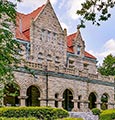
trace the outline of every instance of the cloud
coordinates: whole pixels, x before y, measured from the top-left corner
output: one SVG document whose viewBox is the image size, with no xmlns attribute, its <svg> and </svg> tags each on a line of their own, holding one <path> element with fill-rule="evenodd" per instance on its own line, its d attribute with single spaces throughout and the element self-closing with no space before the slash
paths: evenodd
<svg viewBox="0 0 115 120">
<path fill-rule="evenodd" d="M 79 18 L 80 16 L 79 17 L 76 13 L 77 9 L 78 11 L 81 7 L 81 3 L 82 3 L 86 0 L 69 0 L 67 3 L 68 10 L 67 11 L 68 15 L 73 19 L 74 19 L 74 20 Z"/>
<path fill-rule="evenodd" d="M 107 40 L 105 44 L 102 46 L 102 50 L 99 52 L 95 52 L 91 50 L 87 51 L 90 53 L 91 53 L 91 54 L 96 56 L 99 62 L 98 64 L 102 64 L 103 63 L 103 59 L 108 55 L 111 54 L 115 56 L 115 39 L 109 39 L 111 40 Z"/>
<path fill-rule="evenodd" d="M 17 5 L 17 10 L 20 12 L 24 11 L 22 12 L 24 13 L 28 13 L 36 9 L 40 6 L 46 3 L 48 1 L 46 0 L 22 0 L 22 2 L 18 2 Z M 57 0 L 50 0 L 51 4 L 53 5 L 57 3 Z M 14 0 L 10 0 L 8 1 L 15 2 L 15 0 Z"/>
</svg>

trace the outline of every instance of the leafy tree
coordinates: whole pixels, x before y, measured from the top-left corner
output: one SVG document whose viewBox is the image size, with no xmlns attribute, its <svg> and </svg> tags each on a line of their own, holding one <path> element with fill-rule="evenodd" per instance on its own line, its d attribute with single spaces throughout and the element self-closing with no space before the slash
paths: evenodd
<svg viewBox="0 0 115 120">
<path fill-rule="evenodd" d="M 82 6 L 83 7 L 79 10 L 77 10 L 77 14 L 82 16 L 81 23 L 79 27 L 85 27 L 84 23 L 86 22 L 84 21 L 91 21 L 92 23 L 93 24 L 99 26 L 101 21 L 105 21 L 109 19 L 111 16 L 110 11 L 109 13 L 109 9 L 114 7 L 115 5 L 115 0 L 86 0 L 85 2 L 81 4 Z"/>
<path fill-rule="evenodd" d="M 17 66 L 17 65 L 20 61 L 20 60 L 21 57 L 16 58 L 18 57 L 16 56 L 20 56 L 19 52 L 20 48 L 20 46 L 18 42 L 14 39 L 14 36 L 11 30 L 11 25 L 16 23 L 15 20 L 16 16 L 15 5 L 11 2 L 4 0 L 0 0 L 0 98 L 2 98 L 4 94 L 4 90 L 2 85 L 6 85 L 10 83 L 13 83 L 14 81 L 14 76 L 13 71 Z"/>
<path fill-rule="evenodd" d="M 105 58 L 103 61 L 102 67 L 101 65 L 98 69 L 98 70 L 102 75 L 106 75 L 107 76 L 111 75 L 115 75 L 115 57 L 114 56 L 110 54 L 111 55 L 109 55 L 106 57 Z"/>
</svg>

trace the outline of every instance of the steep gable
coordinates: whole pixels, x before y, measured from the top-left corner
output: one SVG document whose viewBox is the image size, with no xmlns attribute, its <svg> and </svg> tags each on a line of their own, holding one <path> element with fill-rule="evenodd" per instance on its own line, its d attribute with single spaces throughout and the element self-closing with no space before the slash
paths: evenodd
<svg viewBox="0 0 115 120">
<path fill-rule="evenodd" d="M 16 23 L 16 38 L 23 40 L 30 41 L 30 28 L 32 19 L 35 19 L 37 15 L 41 12 L 45 5 L 42 5 L 42 6 L 35 10 L 29 14 L 24 14 L 17 12 Z"/>
<path fill-rule="evenodd" d="M 84 45 L 84 41 L 83 41 L 79 30 L 77 32 L 72 34 L 68 36 L 67 37 L 67 52 L 74 54 L 75 54 L 74 46 L 75 42 L 78 42 L 76 41 L 81 42 L 79 41 L 83 42 L 83 43 Z M 88 58 L 95 59 L 96 59 L 96 57 L 85 51 L 84 52 L 84 56 Z"/>
</svg>

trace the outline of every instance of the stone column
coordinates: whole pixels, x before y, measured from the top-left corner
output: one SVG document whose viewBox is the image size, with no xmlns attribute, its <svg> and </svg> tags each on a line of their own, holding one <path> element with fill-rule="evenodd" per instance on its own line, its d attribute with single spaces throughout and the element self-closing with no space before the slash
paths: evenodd
<svg viewBox="0 0 115 120">
<path fill-rule="evenodd" d="M 61 98 L 58 98 L 58 108 L 63 108 L 62 105 L 62 101 L 65 99 Z"/>
<path fill-rule="evenodd" d="M 99 100 L 97 101 L 96 102 L 96 107 L 99 109 L 101 109 L 101 101 Z"/>
<path fill-rule="evenodd" d="M 79 111 L 78 108 L 78 100 L 77 99 L 73 99 L 72 102 L 74 102 L 74 109 L 73 107 L 72 111 L 77 111 L 75 112 Z"/>
<path fill-rule="evenodd" d="M 85 101 L 81 101 L 81 108 L 83 111 L 84 112 L 88 112 L 89 110 L 88 106 L 89 102 L 88 100 L 83 100 Z"/>
<path fill-rule="evenodd" d="M 26 98 L 27 100 L 28 96 L 20 96 L 18 97 L 20 100 L 20 106 L 26 106 Z"/>
</svg>

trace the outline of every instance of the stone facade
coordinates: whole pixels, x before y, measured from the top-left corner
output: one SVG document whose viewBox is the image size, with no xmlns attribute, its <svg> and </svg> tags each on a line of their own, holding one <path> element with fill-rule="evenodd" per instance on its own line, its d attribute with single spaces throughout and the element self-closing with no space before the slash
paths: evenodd
<svg viewBox="0 0 115 120">
<path fill-rule="evenodd" d="M 78 111 L 89 111 L 90 105 L 92 101 L 99 109 L 102 102 L 101 99 L 104 94 L 108 98 L 106 103 L 109 108 L 114 108 L 114 98 L 115 90 L 114 81 L 114 77 L 106 77 L 101 75 L 97 72 L 96 63 L 97 63 L 96 58 L 91 55 L 86 55 L 85 48 L 85 44 L 83 40 L 79 29 L 76 33 L 76 36 L 72 40 L 72 46 L 69 46 L 68 44 L 69 37 L 67 37 L 67 31 L 62 29 L 62 28 L 53 9 L 49 0 L 48 0 L 46 4 L 42 7 L 42 10 L 38 13 L 36 17 L 29 22 L 31 22 L 29 32 L 30 39 L 29 41 L 18 38 L 17 39 L 20 43 L 22 45 L 23 51 L 21 51 L 26 62 L 21 64 L 19 69 L 14 72 L 15 76 L 16 83 L 17 83 L 20 89 L 18 99 L 20 99 L 20 105 L 23 106 L 28 105 L 32 105 L 32 96 L 36 98 L 37 94 L 36 91 L 32 92 L 31 89 L 27 90 L 31 87 L 34 87 L 38 89 L 39 93 L 39 98 L 37 98 L 41 106 L 46 106 L 46 105 L 54 107 L 64 108 L 71 112 L 71 110 Z M 24 65 L 28 66 L 34 74 L 34 76 L 27 70 L 24 67 Z M 68 51 L 72 47 L 74 53 Z M 90 96 L 91 92 L 95 97 Z M 29 100 L 30 104 L 26 104 Z M 93 105 L 90 107 L 93 108 Z"/>
</svg>

